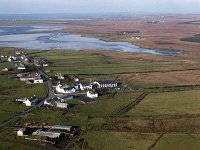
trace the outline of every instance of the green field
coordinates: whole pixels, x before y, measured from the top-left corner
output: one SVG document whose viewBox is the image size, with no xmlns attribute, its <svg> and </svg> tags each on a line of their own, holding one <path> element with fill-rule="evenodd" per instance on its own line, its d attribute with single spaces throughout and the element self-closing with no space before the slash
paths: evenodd
<svg viewBox="0 0 200 150">
<path fill-rule="evenodd" d="M 51 125 L 59 124 L 64 125 L 70 125 L 79 126 L 83 129 L 87 127 L 86 126 L 93 128 L 98 126 L 98 124 L 104 123 L 104 119 L 102 118 L 90 118 L 86 115 L 82 113 L 74 112 L 65 112 L 64 110 L 55 108 L 47 108 L 41 107 L 34 111 L 33 112 L 29 117 L 25 117 L 12 123 L 12 125 L 16 125 L 17 124 L 22 126 L 25 124 L 37 125 L 41 126 L 42 124 Z"/>
<path fill-rule="evenodd" d="M 0 88 L 0 122 L 5 120 L 19 112 L 23 111 L 24 110 L 28 108 L 23 105 L 24 104 L 18 104 L 14 102 L 15 98 L 20 97 L 25 97 L 29 98 L 35 95 L 40 98 L 45 97 L 46 97 L 47 93 L 46 85 L 44 84 L 27 84 L 24 82 L 23 82 L 16 78 L 16 73 L 10 72 L 12 73 L 5 73 L 0 74 L 0 83 L 1 81 Z M 11 63 L 5 62 L 7 63 L 0 63 L 0 69 L 2 69 L 6 67 L 10 68 L 14 65 Z"/>
<path fill-rule="evenodd" d="M 39 97 L 45 97 L 47 93 L 45 84 L 33 84 L 29 85 L 21 81 L 17 80 L 15 80 L 7 75 L 0 75 L 0 83 L 1 81 L 0 88 L 0 95 L 7 95 L 13 97 L 30 97 L 34 95 L 38 96 Z"/>
<path fill-rule="evenodd" d="M 34 111 L 32 115 L 27 118 L 25 118 L 21 120 L 21 124 L 27 123 L 35 124 L 39 125 L 43 123 L 46 123 L 50 125 L 55 124 L 65 124 L 76 125 L 80 126 L 85 127 L 89 125 L 91 127 L 95 127 L 99 124 L 104 123 L 105 120 L 103 118 L 104 116 L 108 116 L 115 112 L 116 111 L 122 108 L 131 102 L 136 99 L 136 98 L 140 93 L 129 94 L 125 94 L 121 93 L 122 94 L 116 94 L 114 98 L 113 99 L 113 95 L 108 95 L 100 97 L 96 103 L 88 105 L 84 105 L 80 103 L 75 100 L 72 100 L 68 103 L 72 104 L 76 104 L 76 108 L 80 109 L 80 112 L 71 112 L 64 113 L 63 109 L 49 108 L 39 108 L 35 111 Z"/>
<path fill-rule="evenodd" d="M 141 93 L 137 92 L 129 93 L 108 94 L 99 97 L 95 103 L 84 105 L 76 100 L 70 100 L 69 103 L 75 107 L 77 111 L 71 111 L 49 107 L 41 107 L 36 109 L 28 116 L 24 116 L 17 119 L 0 132 L 0 149 L 44 149 L 44 146 L 36 142 L 28 142 L 16 136 L 16 130 L 22 127 L 26 124 L 33 125 L 56 125 L 54 124 L 80 126 L 83 130 L 81 135 L 87 143 L 88 147 L 97 150 L 121 150 L 125 149 L 136 150 L 147 150 L 155 141 L 158 137 L 160 133 L 145 133 L 146 131 L 151 132 L 155 131 L 142 129 L 148 127 L 153 128 L 151 117 L 169 115 L 177 115 L 200 114 L 200 90 L 193 90 L 188 91 L 163 93 L 151 93 L 137 105 L 133 108 L 128 109 L 126 113 L 121 116 L 109 117 L 114 114 L 135 100 Z M 30 57 L 46 59 L 50 62 L 50 66 L 44 69 L 52 78 L 57 71 L 68 75 L 72 79 L 78 77 L 82 81 L 86 81 L 102 79 L 119 79 L 119 73 L 158 71 L 180 70 L 189 67 L 184 64 L 180 58 L 174 58 L 173 61 L 162 61 L 150 59 L 142 59 L 131 54 L 126 53 L 122 54 L 117 52 L 103 52 L 95 51 L 91 52 L 79 51 L 71 51 L 53 50 L 51 51 L 25 51 Z M 0 122 L 5 120 L 11 116 L 28 108 L 13 101 L 15 97 L 30 97 L 34 95 L 41 97 L 45 97 L 47 93 L 45 84 L 35 84 L 29 85 L 13 78 L 17 76 L 14 71 L 10 75 L 2 73 L 0 76 Z M 194 134 L 190 135 L 182 133 L 166 133 L 157 143 L 153 150 L 196 150 L 199 146 L 199 134 Z M 135 88 L 148 87 L 154 87 L 159 85 L 148 84 L 144 85 L 138 81 L 121 80 L 121 82 Z M 13 63 L 0 63 L 0 69 L 7 67 L 12 67 Z M 177 127 L 176 120 L 171 120 L 173 128 Z M 146 119 L 142 116 L 151 116 Z M 191 69 L 193 64 L 188 64 Z M 197 66 L 200 64 L 196 63 L 193 65 Z M 169 85 L 167 83 L 160 86 Z M 180 130 L 172 130 L 175 131 L 181 131 L 182 127 Z M 14 52 L 13 48 L 10 52 Z M 155 122 L 157 126 L 159 122 Z M 142 133 L 132 132 L 137 131 Z M 77 146 L 75 149 L 79 149 Z M 187 128 L 183 131 L 185 132 Z"/>
<path fill-rule="evenodd" d="M 154 141 L 158 136 L 159 135 L 153 134 L 142 134 L 136 133 L 118 132 L 110 132 L 88 131 L 84 137 L 86 140 L 88 144 L 88 146 L 95 150 L 147 150 L 148 148 Z"/>
<path fill-rule="evenodd" d="M 117 52 L 113 52 L 111 57 L 109 53 L 105 51 L 105 53 L 101 52 L 92 53 L 88 53 L 81 51 L 69 51 L 53 50 L 51 51 L 39 51 L 33 52 L 29 51 L 29 56 L 46 59 L 51 63 L 50 67 L 47 67 L 46 70 L 50 70 L 52 75 L 53 75 L 58 72 L 60 72 L 64 74 L 109 74 L 127 72 L 136 72 L 157 71 L 162 71 L 171 70 L 182 69 L 184 66 L 178 62 L 174 62 L 142 61 L 135 61 L 127 52 L 126 57 L 130 57 L 131 58 L 126 58 L 120 57 L 121 54 Z"/>
<path fill-rule="evenodd" d="M 78 108 L 80 108 L 81 112 L 82 113 L 89 116 L 96 117 L 108 116 L 124 107 L 136 99 L 140 94 L 141 93 L 117 93 L 116 95 L 110 94 L 111 95 L 107 95 L 100 97 L 99 97 L 97 102 L 91 105 L 78 105 Z"/>
<path fill-rule="evenodd" d="M 8 98 L 4 98 L 0 97 L 0 122 L 1 122 L 7 119 L 11 116 L 28 108 L 26 106 L 21 104 L 22 105 L 18 104 L 16 104 L 16 103 L 12 101 L 14 100 L 8 100 Z"/>
<path fill-rule="evenodd" d="M 172 134 L 167 134 L 162 137 L 161 139 L 156 145 L 153 149 L 154 150 L 198 150 L 200 147 L 200 134 L 193 134 L 171 133 Z"/>
<path fill-rule="evenodd" d="M 39 150 L 45 149 L 44 146 L 42 146 L 39 142 L 29 141 L 25 140 L 22 138 L 17 137 L 15 128 L 6 128 L 8 129 L 0 130 L 0 149 L 3 150 L 32 150 L 41 149 Z"/>
<path fill-rule="evenodd" d="M 200 114 L 200 102 L 199 104 L 200 98 L 200 90 L 193 90 L 191 91 L 174 92 L 164 93 L 154 93 L 150 94 L 138 105 L 133 109 L 126 113 L 126 115 L 131 116 L 146 116 L 165 115 L 174 115 L 193 114 Z"/>
</svg>

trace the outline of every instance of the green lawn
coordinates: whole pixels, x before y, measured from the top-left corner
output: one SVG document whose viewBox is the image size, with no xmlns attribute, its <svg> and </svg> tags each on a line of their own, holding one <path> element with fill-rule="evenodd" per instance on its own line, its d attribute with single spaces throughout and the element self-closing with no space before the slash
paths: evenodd
<svg viewBox="0 0 200 150">
<path fill-rule="evenodd" d="M 136 133 L 118 132 L 106 132 L 92 131 L 88 131 L 84 136 L 88 143 L 88 146 L 95 150 L 147 150 L 148 148 L 154 141 L 157 137 L 159 135 L 153 134 L 140 134 Z"/>
<path fill-rule="evenodd" d="M 167 134 L 162 137 L 161 139 L 156 145 L 153 149 L 154 150 L 198 150 L 200 147 L 200 134 L 190 134 L 174 133 L 175 134 L 171 133 L 172 134 Z"/>
<path fill-rule="evenodd" d="M 80 107 L 79 107 L 82 113 L 87 115 L 90 116 L 106 116 L 110 115 L 115 112 L 119 110 L 133 101 L 142 93 L 117 93 L 113 98 L 113 94 L 103 96 L 99 98 L 97 102 L 91 105 L 80 105 Z"/>
<path fill-rule="evenodd" d="M 47 92 L 45 84 L 40 84 L 28 85 L 25 83 L 18 80 L 15 80 L 11 78 L 6 75 L 0 75 L 0 83 L 1 81 L 0 88 L 0 122 L 1 122 L 18 113 L 28 108 L 23 104 L 18 104 L 14 102 L 15 97 L 27 97 L 29 98 L 34 95 L 38 96 L 39 98 L 44 97 L 46 96 Z"/>
<path fill-rule="evenodd" d="M 133 109 L 126 113 L 128 114 L 125 115 L 132 116 L 145 116 L 164 115 L 173 115 L 192 114 L 200 114 L 200 90 L 193 90 L 191 91 L 172 92 L 166 93 L 154 93 L 150 94 L 138 105 Z"/>
<path fill-rule="evenodd" d="M 23 97 L 30 97 L 34 95 L 38 96 L 39 97 L 45 97 L 47 93 L 46 87 L 45 84 L 33 84 L 29 85 L 21 81 L 17 80 L 15 80 L 11 78 L 6 75 L 0 75 L 0 83 L 1 81 L 0 88 L 0 95 L 16 96 Z"/>
<path fill-rule="evenodd" d="M 0 122 L 1 122 L 7 119 L 11 116 L 26 109 L 28 108 L 26 106 L 21 104 L 17 104 L 14 102 L 12 101 L 14 100 L 9 100 L 4 98 L 0 98 L 1 99 L 0 102 Z"/>
</svg>

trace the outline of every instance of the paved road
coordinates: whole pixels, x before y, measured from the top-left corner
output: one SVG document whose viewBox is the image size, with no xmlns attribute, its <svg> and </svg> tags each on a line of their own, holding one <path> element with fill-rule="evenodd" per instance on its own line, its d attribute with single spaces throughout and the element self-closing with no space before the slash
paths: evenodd
<svg viewBox="0 0 200 150">
<path fill-rule="evenodd" d="M 49 78 L 44 72 L 40 71 L 39 70 L 39 74 L 44 75 L 42 76 L 46 79 L 46 83 L 48 88 L 48 93 L 47 97 L 42 100 L 36 105 L 22 112 L 15 115 L 4 121 L 0 123 L 0 128 L 4 127 L 5 126 L 9 123 L 10 123 L 19 117 L 21 117 L 25 115 L 26 115 L 42 105 L 43 105 L 44 101 L 47 100 L 51 99 L 55 97 L 56 97 L 53 91 L 52 84 L 52 82 Z"/>
<path fill-rule="evenodd" d="M 57 96 L 55 95 L 53 89 L 52 82 L 49 78 L 44 72 L 40 71 L 39 70 L 39 74 L 41 74 L 47 81 L 46 82 L 48 89 L 48 96 L 40 103 L 43 104 L 42 102 L 45 102 L 43 101 L 51 99 Z"/>
</svg>

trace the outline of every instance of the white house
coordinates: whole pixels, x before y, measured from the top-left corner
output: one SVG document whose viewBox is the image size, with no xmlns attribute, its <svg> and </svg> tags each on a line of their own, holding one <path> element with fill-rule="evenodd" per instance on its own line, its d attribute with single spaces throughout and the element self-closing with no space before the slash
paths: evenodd
<svg viewBox="0 0 200 150">
<path fill-rule="evenodd" d="M 82 82 L 78 84 L 81 91 L 82 90 L 92 90 L 92 88 L 93 88 L 91 83 L 87 82 Z"/>
<path fill-rule="evenodd" d="M 21 64 L 16 68 L 19 70 L 25 70 L 27 68 L 22 64 Z"/>
<path fill-rule="evenodd" d="M 79 78 L 75 78 L 74 80 L 75 82 L 79 82 Z"/>
<path fill-rule="evenodd" d="M 8 72 L 9 71 L 8 68 L 4 68 L 3 70 L 2 68 L 2 72 Z"/>
<path fill-rule="evenodd" d="M 63 86 L 60 84 L 59 83 L 56 87 L 56 92 L 66 94 L 75 93 L 76 92 L 75 88 L 71 87 L 67 86 L 69 87 Z"/>
<path fill-rule="evenodd" d="M 44 83 L 44 80 L 40 78 L 35 78 L 33 81 L 33 83 Z"/>
<path fill-rule="evenodd" d="M 23 103 L 29 99 L 26 98 L 18 98 L 14 100 L 17 102 L 23 102 Z"/>
<path fill-rule="evenodd" d="M 43 67 L 48 67 L 50 65 L 48 64 L 43 64 L 42 63 Z"/>
<path fill-rule="evenodd" d="M 30 99 L 26 99 L 26 101 L 22 102 L 27 106 L 32 106 L 36 105 L 38 101 L 39 101 L 37 97 L 33 96 L 35 97 L 31 97 Z"/>
<path fill-rule="evenodd" d="M 98 97 L 98 93 L 97 93 L 93 91 L 87 91 L 87 97 L 92 98 L 97 98 Z"/>
<path fill-rule="evenodd" d="M 13 56 L 9 56 L 8 59 L 9 62 L 16 61 L 17 59 L 17 57 Z"/>
</svg>

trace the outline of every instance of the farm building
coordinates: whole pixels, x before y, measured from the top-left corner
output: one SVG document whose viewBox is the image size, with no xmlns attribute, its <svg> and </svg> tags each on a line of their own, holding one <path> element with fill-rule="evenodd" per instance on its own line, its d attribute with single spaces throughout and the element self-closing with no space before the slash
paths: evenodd
<svg viewBox="0 0 200 150">
<path fill-rule="evenodd" d="M 58 125 L 54 125 L 50 128 L 52 129 L 65 130 L 69 132 L 72 131 L 73 127 L 72 126 L 68 126 Z"/>
<path fill-rule="evenodd" d="M 28 128 L 22 128 L 17 131 L 17 136 L 21 136 L 21 137 L 25 136 L 29 136 L 31 134 L 32 130 L 33 129 L 26 127 Z"/>
<path fill-rule="evenodd" d="M 78 85 L 81 91 L 82 90 L 91 90 L 92 88 L 92 84 L 88 82 L 82 82 L 78 84 Z"/>
<path fill-rule="evenodd" d="M 37 130 L 31 134 L 34 136 L 44 137 L 48 137 L 52 139 L 58 139 L 62 137 L 64 137 L 64 133 L 61 131 L 53 131 L 45 130 L 47 131 L 40 129 Z"/>
<path fill-rule="evenodd" d="M 93 88 L 113 88 L 118 86 L 118 83 L 114 80 L 103 80 L 99 81 L 93 82 Z"/>
<path fill-rule="evenodd" d="M 68 103 L 64 102 L 62 102 L 56 101 L 58 102 L 54 102 L 56 103 L 56 107 L 61 108 L 67 108 L 68 107 Z"/>
</svg>

